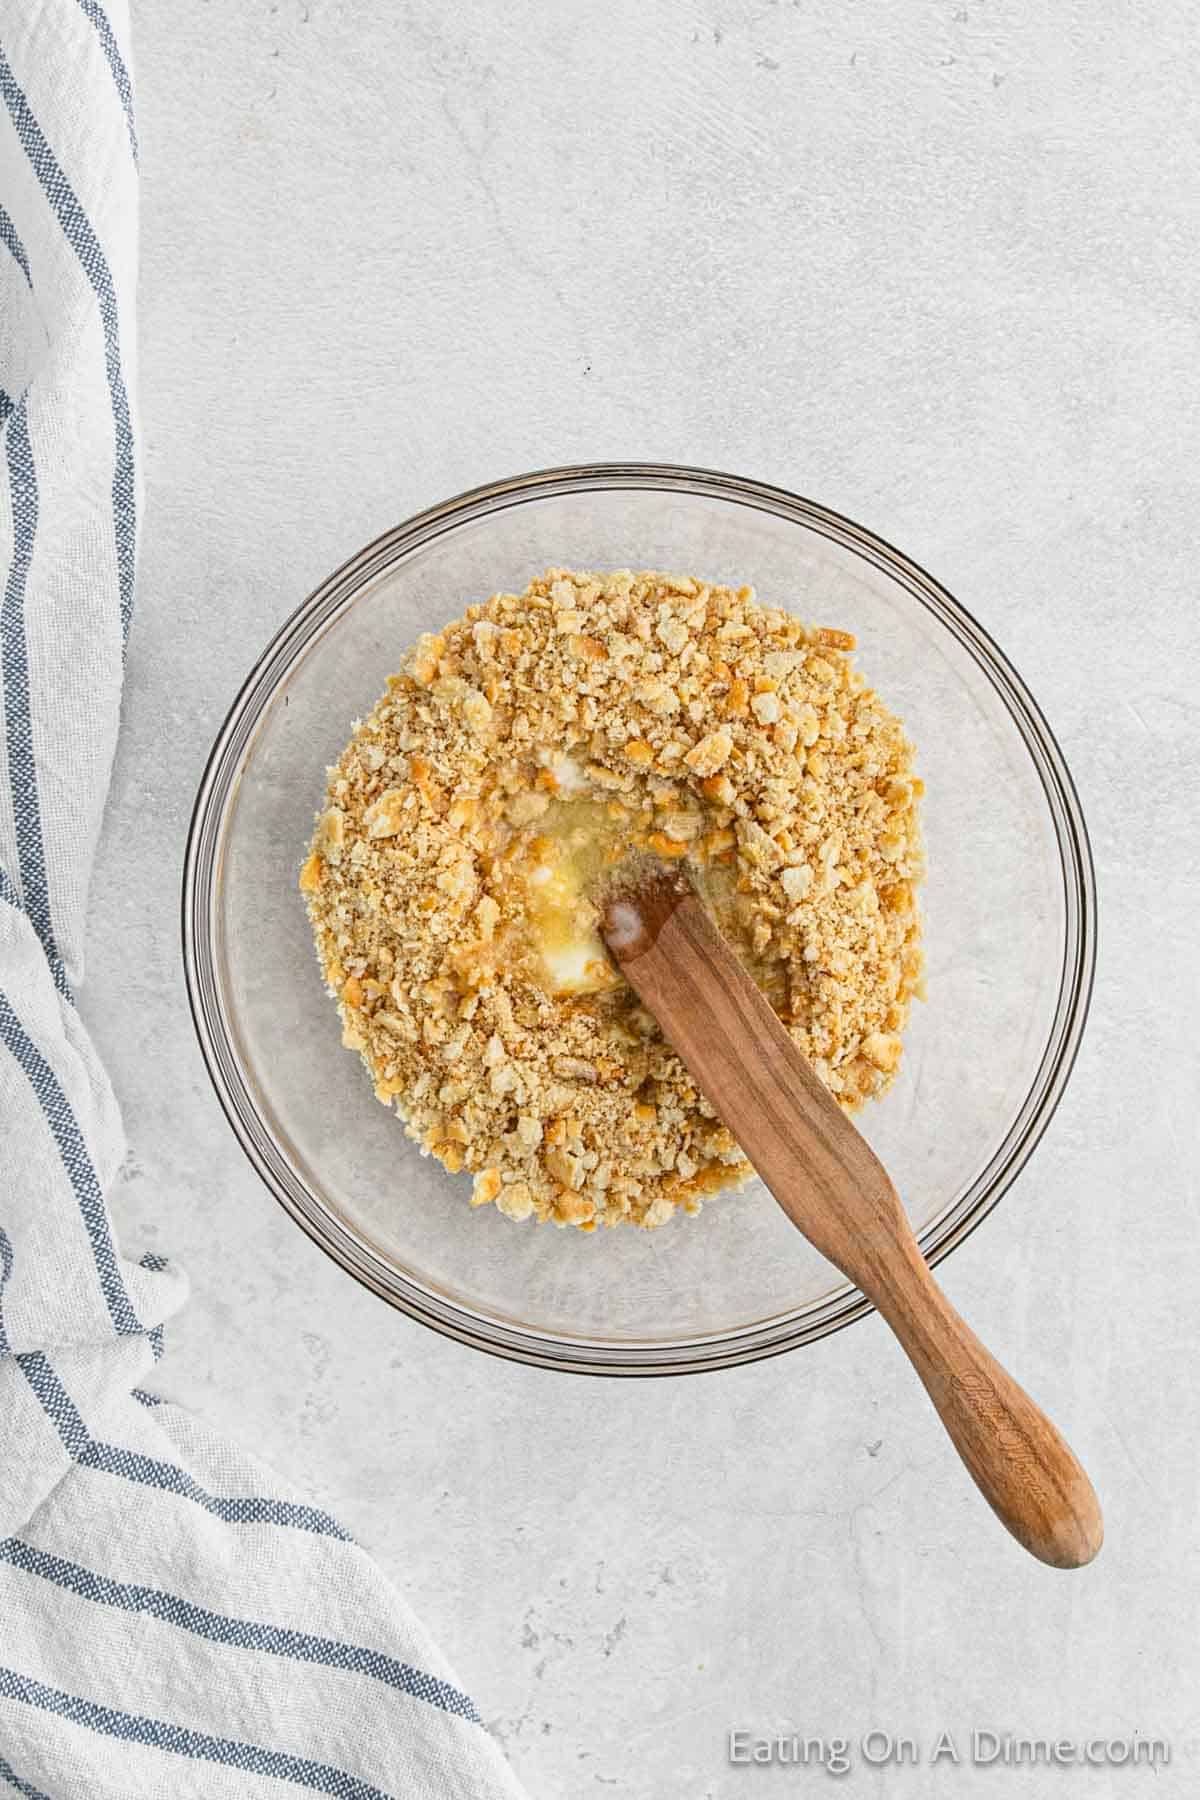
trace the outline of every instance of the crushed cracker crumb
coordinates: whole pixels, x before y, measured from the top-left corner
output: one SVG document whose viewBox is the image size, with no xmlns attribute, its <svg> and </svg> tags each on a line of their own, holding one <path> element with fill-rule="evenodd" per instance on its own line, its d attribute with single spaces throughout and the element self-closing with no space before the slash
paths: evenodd
<svg viewBox="0 0 1200 1800">
<path fill-rule="evenodd" d="M 924 871 L 913 749 L 896 720 L 848 660 L 854 638 L 757 604 L 751 592 L 660 573 L 580 573 L 552 568 L 520 594 L 499 593 L 414 647 L 335 765 L 300 878 L 324 977 L 341 1015 L 344 1041 L 364 1058 L 380 1101 L 396 1109 L 422 1150 L 473 1176 L 472 1204 L 585 1230 L 629 1222 L 651 1230 L 753 1172 L 650 1017 L 620 979 L 601 979 L 584 992 L 558 992 L 531 934 L 528 880 L 564 807 L 590 805 L 615 843 L 687 860 L 718 921 L 822 1081 L 851 1110 L 895 1080 L 911 998 L 922 990 L 916 887 Z"/>
</svg>

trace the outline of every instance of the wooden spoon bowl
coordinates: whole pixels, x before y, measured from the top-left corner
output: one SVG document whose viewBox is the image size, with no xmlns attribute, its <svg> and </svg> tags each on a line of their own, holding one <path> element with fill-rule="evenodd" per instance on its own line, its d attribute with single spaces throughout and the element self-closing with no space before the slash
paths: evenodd
<svg viewBox="0 0 1200 1800">
<path fill-rule="evenodd" d="M 611 954 L 789 1218 L 812 1244 L 873 1302 L 908 1355 L 970 1475 L 1005 1526 L 1027 1550 L 1047 1564 L 1067 1569 L 1085 1565 L 1099 1552 L 1103 1538 L 1102 1512 L 1089 1479 L 1059 1431 L 983 1346 L 934 1282 L 888 1174 L 844 1112 L 813 1072 L 706 912 L 682 869 L 635 863 L 615 877 L 601 898 L 601 930 Z"/>
</svg>

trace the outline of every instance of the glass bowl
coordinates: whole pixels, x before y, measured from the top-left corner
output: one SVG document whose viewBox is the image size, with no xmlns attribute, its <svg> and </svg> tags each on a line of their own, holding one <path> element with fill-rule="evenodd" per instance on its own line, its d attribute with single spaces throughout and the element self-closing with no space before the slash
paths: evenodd
<svg viewBox="0 0 1200 1800">
<path fill-rule="evenodd" d="M 929 1261 L 944 1257 L 990 1211 L 1029 1157 L 1063 1092 L 1083 1028 L 1094 962 L 1095 894 L 1087 835 L 1072 781 L 1055 741 L 1023 682 L 980 626 L 923 570 L 866 530 L 794 494 L 730 475 L 670 466 L 605 464 L 536 473 L 482 487 L 400 524 L 353 557 L 297 609 L 260 656 L 217 737 L 198 792 L 185 861 L 182 932 L 190 1001 L 204 1056 L 229 1122 L 267 1185 L 301 1227 L 365 1286 L 431 1327 L 499 1355 L 566 1370 L 628 1374 L 682 1373 L 752 1360 L 806 1343 L 865 1314 L 869 1303 L 792 1228 L 760 1182 L 650 1233 L 624 1228 L 585 1235 L 468 1207 L 468 1180 L 419 1155 L 392 1113 L 380 1105 L 322 987 L 297 879 L 327 770 L 414 638 L 499 589 L 518 590 L 547 566 L 665 568 L 755 587 L 761 600 L 857 634 L 862 670 L 909 727 L 924 780 L 929 874 L 923 893 L 929 1000 L 913 1009 L 899 1082 L 855 1118 L 896 1182 Z"/>
</svg>

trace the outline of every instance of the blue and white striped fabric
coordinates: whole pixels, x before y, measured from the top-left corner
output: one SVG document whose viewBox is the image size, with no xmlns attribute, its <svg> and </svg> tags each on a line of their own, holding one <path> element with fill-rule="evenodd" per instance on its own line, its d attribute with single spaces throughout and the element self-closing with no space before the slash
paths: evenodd
<svg viewBox="0 0 1200 1800">
<path fill-rule="evenodd" d="M 73 1800 L 330 1794 L 348 1800 L 519 1796 L 521 1791 L 467 1699 L 377 1566 L 326 1513 L 282 1495 L 273 1475 L 140 1386 L 161 1350 L 162 1323 L 184 1300 L 183 1275 L 157 1256 L 131 1262 L 116 1245 L 106 1197 L 125 1154 L 117 1103 L 76 1011 L 87 886 L 117 732 L 123 663 L 132 610 L 140 495 L 132 374 L 138 158 L 124 0 L 0 0 L 0 701 L 0 1793 Z"/>
</svg>

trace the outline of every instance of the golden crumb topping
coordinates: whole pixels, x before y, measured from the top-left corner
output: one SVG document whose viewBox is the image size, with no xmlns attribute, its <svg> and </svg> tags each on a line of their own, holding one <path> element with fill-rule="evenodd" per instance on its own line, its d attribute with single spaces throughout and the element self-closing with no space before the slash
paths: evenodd
<svg viewBox="0 0 1200 1800">
<path fill-rule="evenodd" d="M 891 1085 L 921 965 L 915 887 L 923 871 L 912 745 L 848 659 L 854 639 L 758 604 L 750 592 L 660 573 L 576 573 L 554 568 L 519 595 L 499 593 L 414 647 L 329 774 L 327 800 L 300 875 L 326 983 L 340 1006 L 344 1042 L 363 1056 L 379 1098 L 399 1111 L 410 1136 L 452 1171 L 474 1174 L 473 1202 L 588 1230 L 625 1221 L 651 1228 L 753 1172 L 635 995 L 604 959 L 588 888 L 597 871 L 634 847 L 686 860 L 721 926 L 824 1083 L 848 1109 Z"/>
</svg>

